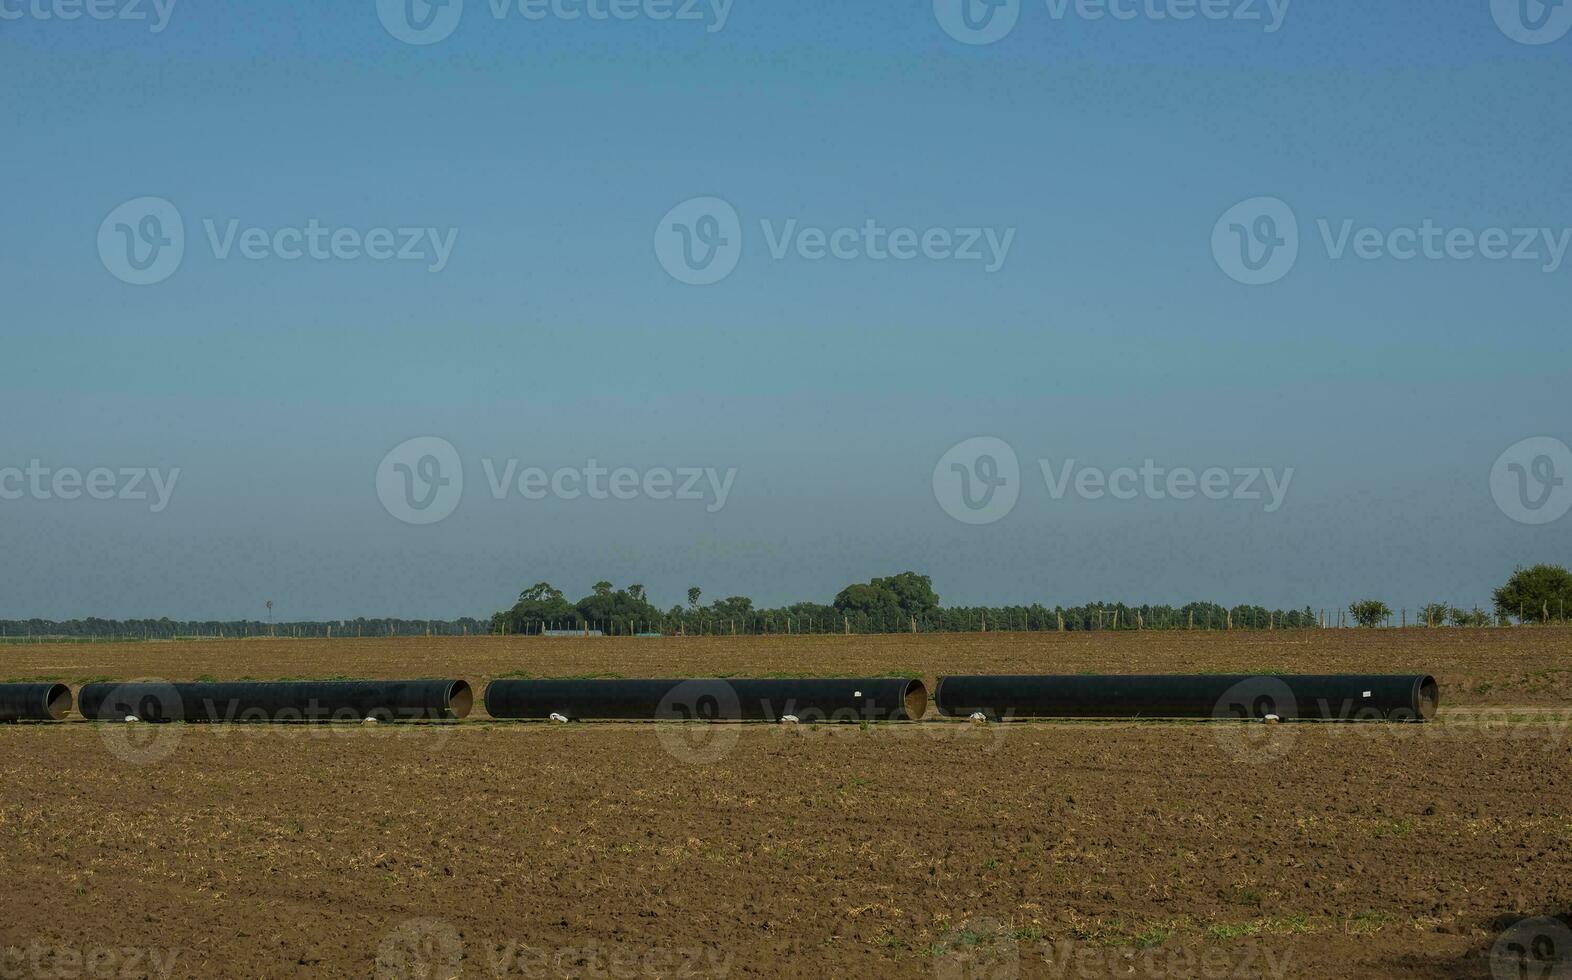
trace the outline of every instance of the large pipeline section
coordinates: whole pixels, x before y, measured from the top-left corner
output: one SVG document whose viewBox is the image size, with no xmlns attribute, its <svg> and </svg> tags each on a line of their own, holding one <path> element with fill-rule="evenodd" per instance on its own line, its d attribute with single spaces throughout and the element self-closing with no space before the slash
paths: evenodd
<svg viewBox="0 0 1572 980">
<path fill-rule="evenodd" d="M 232 722 L 286 722 L 455 720 L 464 718 L 472 707 L 472 691 L 463 680 L 416 680 L 412 681 L 329 681 L 271 682 L 88 684 L 78 692 L 79 711 L 85 718 L 101 721 L 123 721 L 129 718 L 151 722 L 227 723 Z"/>
<path fill-rule="evenodd" d="M 72 694 L 65 685 L 56 683 L 22 683 L 18 684 L 0 684 L 0 722 L 31 721 L 54 721 L 63 719 L 70 711 L 72 704 Z"/>
<path fill-rule="evenodd" d="M 927 690 L 919 679 L 877 679 L 505 680 L 494 680 L 486 687 L 484 698 L 488 715 L 510 719 L 546 719 L 555 713 L 572 720 L 648 720 L 776 721 L 791 714 L 803 722 L 836 721 L 899 721 L 920 719 L 927 710 Z"/>
<path fill-rule="evenodd" d="M 1348 721 L 1426 721 L 1434 717 L 1440 696 L 1434 677 L 1425 675 L 1021 675 L 1013 676 L 955 676 L 940 678 L 934 696 L 941 715 L 965 717 L 978 712 L 990 718 L 1161 718 L 1261 719 L 1273 714 L 1282 720 Z"/>
</svg>

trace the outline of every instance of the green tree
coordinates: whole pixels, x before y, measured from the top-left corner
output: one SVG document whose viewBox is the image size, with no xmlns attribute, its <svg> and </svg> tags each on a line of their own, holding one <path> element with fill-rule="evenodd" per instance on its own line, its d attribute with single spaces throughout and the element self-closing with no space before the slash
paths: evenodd
<svg viewBox="0 0 1572 980">
<path fill-rule="evenodd" d="M 697 611 L 699 607 L 702 596 L 702 591 L 698 586 L 694 586 L 687 589 L 687 599 L 690 609 Z"/>
<path fill-rule="evenodd" d="M 595 584 L 591 595 L 580 600 L 575 606 L 578 615 L 598 628 L 617 629 L 639 623 L 651 623 L 660 617 L 660 611 L 645 598 L 641 586 L 632 586 L 622 590 L 615 590 L 610 582 L 603 581 Z"/>
<path fill-rule="evenodd" d="M 1352 603 L 1349 607 L 1349 614 L 1361 627 L 1370 628 L 1379 626 L 1392 615 L 1392 610 L 1383 601 L 1368 599 Z"/>
<path fill-rule="evenodd" d="M 749 597 L 741 596 L 734 596 L 714 602 L 710 608 L 715 618 L 719 620 L 736 620 L 740 626 L 747 621 L 754 613 L 753 601 Z"/>
<path fill-rule="evenodd" d="M 877 617 L 900 617 L 922 616 L 935 611 L 939 605 L 939 596 L 933 591 L 931 577 L 908 571 L 884 578 L 875 578 L 867 583 L 848 586 L 837 595 L 833 603 L 834 608 L 843 614 L 861 614 Z"/>
<path fill-rule="evenodd" d="M 1452 625 L 1463 627 L 1478 627 L 1491 625 L 1491 615 L 1476 606 L 1472 611 L 1455 607 L 1449 610 L 1447 619 Z"/>
<path fill-rule="evenodd" d="M 1540 622 L 1563 619 L 1565 606 L 1572 604 L 1572 573 L 1560 565 L 1540 564 L 1529 568 L 1518 567 L 1506 584 L 1494 591 L 1493 596 L 1497 615 L 1517 618 L 1524 622 Z"/>
<path fill-rule="evenodd" d="M 511 609 L 493 616 L 493 628 L 500 631 L 504 626 L 511 633 L 525 633 L 538 630 L 549 625 L 566 625 L 574 623 L 578 618 L 574 606 L 567 601 L 563 593 L 547 582 L 539 582 L 522 592 L 517 603 Z"/>
<path fill-rule="evenodd" d="M 883 579 L 874 579 L 871 584 L 885 588 L 895 595 L 898 605 L 902 612 L 910 616 L 920 616 L 931 612 L 939 607 L 939 597 L 933 588 L 931 577 L 910 571 L 906 571 Z"/>
<path fill-rule="evenodd" d="M 898 599 L 892 591 L 873 583 L 853 584 L 845 588 L 835 597 L 833 605 L 836 610 L 844 614 L 854 614 L 877 615 L 886 613 L 898 608 Z"/>
<path fill-rule="evenodd" d="M 1447 603 L 1428 603 L 1419 610 L 1416 622 L 1429 626 L 1441 626 L 1446 624 L 1452 607 Z"/>
</svg>

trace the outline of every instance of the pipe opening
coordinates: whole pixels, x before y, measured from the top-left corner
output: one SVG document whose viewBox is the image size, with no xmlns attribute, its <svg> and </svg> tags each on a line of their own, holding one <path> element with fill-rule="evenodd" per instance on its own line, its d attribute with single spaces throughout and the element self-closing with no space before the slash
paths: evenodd
<svg viewBox="0 0 1572 980">
<path fill-rule="evenodd" d="M 62 684 L 55 684 L 49 689 L 46 699 L 47 710 L 51 718 L 58 721 L 64 719 L 71 709 L 73 702 L 73 697 L 69 688 Z"/>
<path fill-rule="evenodd" d="M 1418 695 L 1418 703 L 1419 719 L 1427 721 L 1433 719 L 1439 706 L 1439 686 L 1433 677 L 1427 675 L 1420 680 Z"/>
<path fill-rule="evenodd" d="M 906 720 L 915 721 L 921 720 L 926 715 L 928 704 L 928 693 L 921 680 L 912 680 L 906 687 L 903 698 Z"/>
<path fill-rule="evenodd" d="M 454 682 L 450 687 L 448 694 L 448 708 L 455 719 L 462 720 L 468 716 L 473 706 L 473 693 L 470 686 L 466 681 L 460 680 Z"/>
</svg>

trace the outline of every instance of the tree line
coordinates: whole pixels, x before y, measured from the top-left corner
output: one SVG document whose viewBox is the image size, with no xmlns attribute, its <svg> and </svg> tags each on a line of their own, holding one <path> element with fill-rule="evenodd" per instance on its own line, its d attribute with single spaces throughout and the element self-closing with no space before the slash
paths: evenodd
<svg viewBox="0 0 1572 980">
<path fill-rule="evenodd" d="M 1077 605 L 943 606 L 929 576 L 909 571 L 846 586 L 828 603 L 802 602 L 771 608 L 758 608 L 748 596 L 732 596 L 705 603 L 701 587 L 688 588 L 685 603 L 660 610 L 638 583 L 619 589 L 606 580 L 596 583 L 589 594 L 573 602 L 547 581 L 525 588 L 514 605 L 489 617 L 421 620 L 383 617 L 325 621 L 118 619 L 91 617 L 60 621 L 44 619 L 0 620 L 0 641 L 50 638 L 68 640 L 288 637 L 313 638 L 508 634 L 595 630 L 609 634 L 752 635 L 756 634 L 1233 629 L 1303 629 L 1346 624 L 1373 627 L 1392 624 L 1397 613 L 1382 599 L 1360 599 L 1334 617 L 1311 608 L 1281 609 L 1200 601 L 1182 605 L 1093 602 Z M 1492 611 L 1437 601 L 1416 606 L 1412 620 L 1402 613 L 1402 625 L 1475 627 L 1519 623 L 1564 623 L 1572 597 L 1572 572 L 1559 565 L 1542 564 L 1515 570 L 1509 581 L 1492 593 Z"/>
<path fill-rule="evenodd" d="M 1468 610 L 1443 601 L 1425 603 L 1416 610 L 1412 625 L 1474 627 L 1495 625 L 1565 623 L 1567 607 L 1572 604 L 1572 572 L 1559 565 L 1539 564 L 1528 568 L 1518 567 L 1506 584 L 1492 591 L 1493 611 L 1485 611 L 1477 605 Z M 1390 624 L 1395 614 L 1385 600 L 1363 599 L 1350 604 L 1347 611 L 1349 621 L 1361 627 L 1374 627 Z M 1401 615 L 1400 625 L 1407 625 L 1405 609 Z"/>
<path fill-rule="evenodd" d="M 88 617 L 61 621 L 36 618 L 21 620 L 0 620 L 0 641 L 36 638 L 58 638 L 78 641 L 120 639 L 164 640 L 197 637 L 206 638 L 403 636 L 484 634 L 490 632 L 490 621 L 471 617 L 448 620 L 410 620 L 394 618 L 362 618 L 329 621 L 267 622 L 256 620 L 174 620 L 167 617 L 155 619 L 114 619 Z"/>
<path fill-rule="evenodd" d="M 1281 610 L 1252 605 L 1225 606 L 1214 602 L 1193 602 L 1182 606 L 1096 602 L 1080 605 L 943 606 L 929 576 L 910 571 L 846 586 L 829 603 L 801 602 L 773 608 L 758 608 L 748 596 L 732 596 L 705 603 L 701 587 L 687 589 L 687 602 L 662 611 L 649 598 L 643 585 L 634 584 L 618 589 L 609 581 L 597 582 L 588 595 L 574 602 L 549 582 L 539 582 L 523 591 L 515 605 L 492 616 L 493 632 L 518 636 L 553 631 L 594 630 L 617 635 L 672 634 L 872 633 L 1136 629 L 1296 629 L 1317 627 L 1318 615 L 1310 608 Z"/>
</svg>

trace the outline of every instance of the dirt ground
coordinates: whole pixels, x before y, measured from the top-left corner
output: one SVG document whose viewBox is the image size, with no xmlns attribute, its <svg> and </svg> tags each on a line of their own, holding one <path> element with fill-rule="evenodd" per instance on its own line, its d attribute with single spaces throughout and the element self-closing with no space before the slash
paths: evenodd
<svg viewBox="0 0 1572 980">
<path fill-rule="evenodd" d="M 1442 717 L 1435 724 L 1358 726 L 1123 723 L 922 724 L 795 728 L 758 725 L 510 724 L 474 715 L 465 724 L 384 726 L 0 725 L 0 864 L 6 883 L 0 917 L 0 976 L 702 977 L 896 975 L 924 977 L 1492 977 L 1490 952 L 1532 936 L 1560 939 L 1556 922 L 1512 929 L 1519 918 L 1572 913 L 1572 630 L 1415 630 L 1364 632 L 749 638 L 349 640 L 0 647 L 0 676 L 19 679 L 455 676 L 481 687 L 490 676 L 855 674 L 1038 671 L 1431 671 L 1442 681 Z"/>
</svg>

